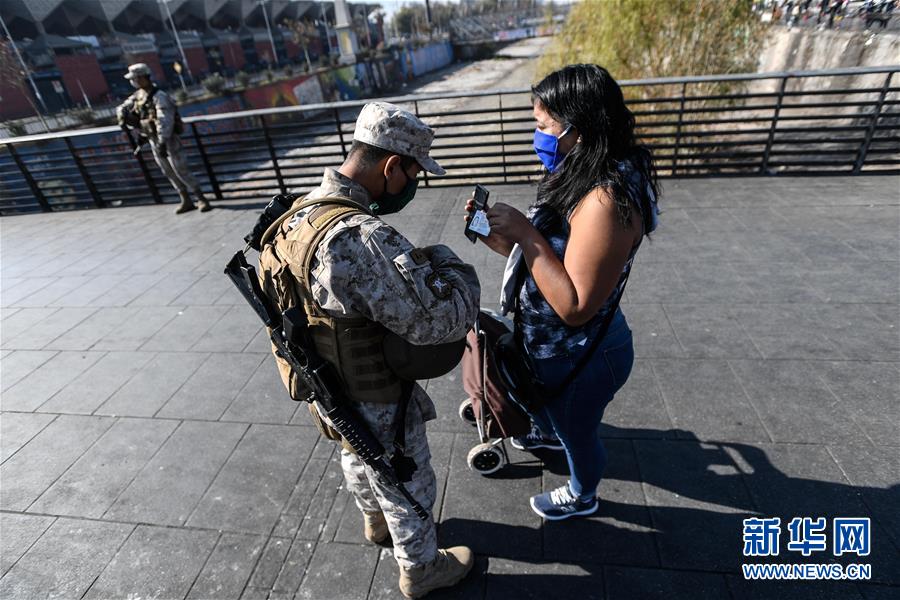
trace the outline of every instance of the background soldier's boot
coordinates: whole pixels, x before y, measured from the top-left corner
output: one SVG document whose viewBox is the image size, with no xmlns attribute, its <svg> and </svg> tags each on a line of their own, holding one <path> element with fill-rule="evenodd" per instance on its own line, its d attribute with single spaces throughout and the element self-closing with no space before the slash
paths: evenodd
<svg viewBox="0 0 900 600">
<path fill-rule="evenodd" d="M 383 512 L 371 513 L 364 512 L 364 535 L 367 540 L 376 544 L 380 543 L 386 539 L 388 534 L 388 527 Z"/>
<path fill-rule="evenodd" d="M 180 214 L 196 209 L 196 207 L 193 203 L 189 195 L 186 191 L 180 191 L 179 195 L 181 199 L 181 204 L 175 209 L 175 214 Z"/>
<path fill-rule="evenodd" d="M 197 190 L 197 205 L 201 212 L 206 212 L 212 209 L 212 207 L 208 201 L 205 198 L 201 190 Z"/>
<path fill-rule="evenodd" d="M 474 561 L 473 552 L 467 547 L 461 546 L 444 549 L 439 549 L 437 558 L 432 562 L 421 567 L 406 568 L 400 567 L 399 587 L 403 596 L 409 599 L 419 598 L 436 589 L 453 586 L 462 580 L 472 568 Z"/>
</svg>

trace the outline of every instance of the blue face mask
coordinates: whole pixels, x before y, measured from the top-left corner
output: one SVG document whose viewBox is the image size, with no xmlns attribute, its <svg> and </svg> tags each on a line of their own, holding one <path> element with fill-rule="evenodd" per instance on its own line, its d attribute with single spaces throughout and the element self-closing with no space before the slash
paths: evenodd
<svg viewBox="0 0 900 600">
<path fill-rule="evenodd" d="M 552 173 L 556 171 L 564 160 L 566 155 L 560 153 L 558 146 L 559 140 L 570 132 L 572 125 L 568 125 L 564 131 L 558 137 L 551 134 L 548 134 L 536 129 L 534 135 L 534 148 L 538 157 L 548 170 Z"/>
</svg>

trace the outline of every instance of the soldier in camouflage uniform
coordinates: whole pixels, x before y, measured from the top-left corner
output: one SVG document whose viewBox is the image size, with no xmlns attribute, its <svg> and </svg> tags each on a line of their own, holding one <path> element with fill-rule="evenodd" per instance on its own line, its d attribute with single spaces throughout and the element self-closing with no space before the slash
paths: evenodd
<svg viewBox="0 0 900 600">
<path fill-rule="evenodd" d="M 310 263 L 309 284 L 313 301 L 331 317 L 360 317 L 377 323 L 415 345 L 436 344 L 463 339 L 477 316 L 481 289 L 473 267 L 462 262 L 448 247 L 441 245 L 417 248 L 378 216 L 400 211 L 415 195 L 418 172 L 423 169 L 441 176 L 445 171 L 428 155 L 434 131 L 412 114 L 388 103 L 367 103 L 358 118 L 352 148 L 340 169 L 326 169 L 321 185 L 301 200 L 343 196 L 370 210 L 344 217 L 321 238 Z M 453 585 L 466 576 L 474 561 L 471 551 L 465 546 L 438 550 L 434 519 L 420 520 L 397 490 L 386 484 L 345 445 L 340 458 L 346 483 L 365 519 L 365 537 L 375 543 L 392 536 L 395 557 L 400 567 L 400 592 L 413 599 L 437 588 Z M 424 423 L 437 417 L 433 402 L 419 384 L 413 384 L 406 417 L 406 455 L 414 460 L 417 467 L 406 487 L 415 499 L 430 513 L 435 501 L 436 485 Z M 302 209 L 283 223 L 273 239 L 274 250 L 261 254 L 260 267 L 264 287 L 272 288 L 270 272 L 281 269 L 279 263 L 285 256 L 293 271 L 298 266 L 291 262 L 291 234 L 314 209 Z M 355 407 L 385 448 L 393 447 L 398 402 L 354 402 Z M 290 389 L 288 365 L 278 358 L 283 379 Z M 327 419 L 315 412 L 324 432 L 328 434 Z"/>
<path fill-rule="evenodd" d="M 191 193 L 196 196 L 201 213 L 211 209 L 209 202 L 205 198 L 198 183 L 188 168 L 180 138 L 181 123 L 176 104 L 169 94 L 157 87 L 151 79 L 152 72 L 146 64 L 138 63 L 130 66 L 125 78 L 138 90 L 117 108 L 117 118 L 120 126 L 126 125 L 138 128 L 142 136 L 150 142 L 154 159 L 179 195 L 181 202 L 175 213 L 180 214 L 197 208 L 191 200 Z"/>
</svg>

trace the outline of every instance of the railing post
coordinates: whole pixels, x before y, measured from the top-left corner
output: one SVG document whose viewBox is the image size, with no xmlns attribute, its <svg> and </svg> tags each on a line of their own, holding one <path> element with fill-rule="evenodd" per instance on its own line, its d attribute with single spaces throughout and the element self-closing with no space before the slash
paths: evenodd
<svg viewBox="0 0 900 600">
<path fill-rule="evenodd" d="M 96 206 L 101 208 L 105 206 L 105 202 L 103 201 L 90 176 L 76 152 L 74 146 L 69 137 L 65 137 L 64 140 L 67 147 L 90 194 Z"/>
<path fill-rule="evenodd" d="M 426 188 L 429 187 L 428 171 L 422 170 L 423 175 L 424 179 L 424 183 Z M 414 111 L 416 116 L 418 117 L 419 115 L 418 101 L 414 101 Z"/>
<path fill-rule="evenodd" d="M 339 113 L 339 109 L 335 108 L 333 110 L 333 114 L 340 143 L 343 159 L 346 159 L 348 154 L 346 148 L 345 142 L 342 129 L 342 124 Z"/>
<path fill-rule="evenodd" d="M 198 132 L 195 123 L 191 123 L 191 127 L 194 140 L 203 163 L 214 194 L 217 200 L 223 200 L 222 194 L 215 175 Z"/>
<path fill-rule="evenodd" d="M 280 168 L 277 162 L 276 154 L 274 149 L 264 115 L 260 115 L 260 120 L 270 157 L 272 162 L 279 188 L 281 194 L 286 194 L 287 190 L 282 176 Z"/>
<path fill-rule="evenodd" d="M 861 169 L 864 164 L 878 121 L 881 115 L 882 108 L 891 83 L 893 72 L 890 72 L 886 77 L 882 88 L 880 92 L 878 100 L 863 142 L 861 145 L 852 173 L 856 174 L 860 173 Z"/>
<path fill-rule="evenodd" d="M 498 102 L 500 118 L 501 144 L 502 160 L 504 180 L 504 183 L 508 183 L 508 178 L 506 158 L 505 137 L 504 120 L 503 115 L 502 94 L 498 94 Z"/>
<path fill-rule="evenodd" d="M 5 144 L 5 145 L 22 173 L 31 190 L 44 212 L 51 212 L 53 209 L 31 175 L 26 166 L 19 156 L 15 149 L 13 144 Z"/>
<path fill-rule="evenodd" d="M 673 151 L 673 159 L 671 171 L 671 175 L 674 177 L 676 175 L 679 150 L 680 146 L 683 121 L 683 114 L 685 106 L 686 89 L 687 83 L 682 83 L 678 117 L 678 123 L 677 121 L 675 144 Z"/>
<path fill-rule="evenodd" d="M 787 75 L 782 78 L 770 129 L 765 149 L 762 163 L 760 169 L 760 173 L 764 174 L 767 169 L 772 146 L 773 144 L 778 120 L 782 106 L 787 83 L 790 76 Z"/>
<path fill-rule="evenodd" d="M 139 166 L 153 198 L 156 203 L 162 203 L 162 199 L 155 183 L 148 170 L 143 154 L 129 131 L 125 130 L 124 132 L 134 155 L 137 159 Z"/>
</svg>

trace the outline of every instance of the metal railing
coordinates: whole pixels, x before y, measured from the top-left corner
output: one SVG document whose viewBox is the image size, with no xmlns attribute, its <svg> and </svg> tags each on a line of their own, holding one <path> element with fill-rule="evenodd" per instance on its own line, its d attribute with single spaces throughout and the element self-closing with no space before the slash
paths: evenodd
<svg viewBox="0 0 900 600">
<path fill-rule="evenodd" d="M 900 172 L 900 83 L 896 78 L 900 65 L 888 67 L 634 80 L 621 82 L 637 120 L 637 136 L 653 150 L 657 169 L 663 177 L 734 176 L 785 174 L 888 173 Z M 308 190 L 317 185 L 324 167 L 340 165 L 350 147 L 356 116 L 366 100 L 186 117 L 182 138 L 191 168 L 207 192 L 219 200 L 241 199 L 262 200 L 278 192 Z M 146 148 L 133 158 L 131 142 L 116 126 L 0 139 L 0 214 L 165 201 L 176 196 Z M 415 112 L 437 131 L 432 155 L 448 170 L 443 178 L 425 177 L 422 184 L 427 187 L 480 183 L 495 184 L 534 181 L 539 174 L 532 148 L 533 122 L 529 90 L 517 89 L 467 93 L 418 95 L 388 99 Z"/>
</svg>

